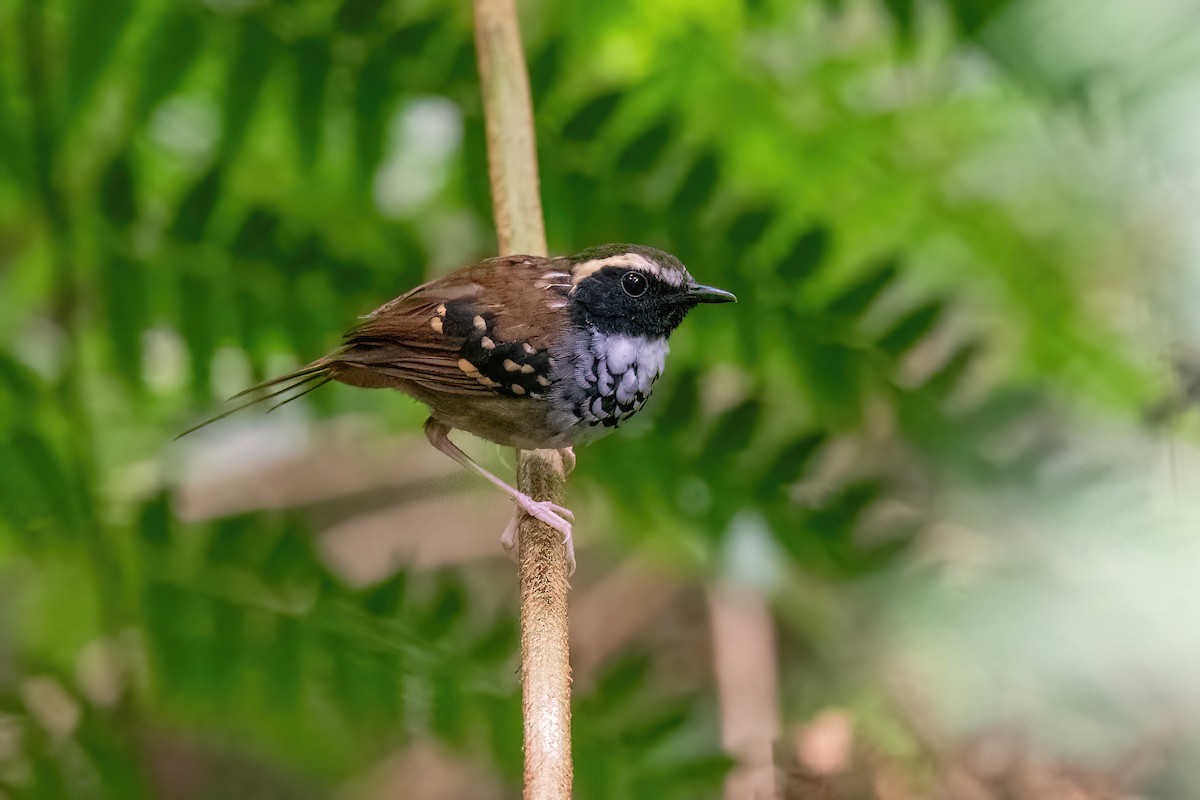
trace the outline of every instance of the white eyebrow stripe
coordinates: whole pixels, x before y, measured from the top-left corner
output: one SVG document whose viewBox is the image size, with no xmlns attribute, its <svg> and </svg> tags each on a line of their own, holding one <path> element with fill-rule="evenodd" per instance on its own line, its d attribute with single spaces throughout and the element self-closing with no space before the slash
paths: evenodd
<svg viewBox="0 0 1200 800">
<path fill-rule="evenodd" d="M 656 263 L 639 254 L 630 252 L 599 259 L 583 262 L 575 266 L 572 273 L 572 284 L 577 285 L 586 278 L 607 267 L 619 267 L 639 270 L 651 274 L 668 283 L 677 286 L 682 283 L 682 276 L 673 270 L 664 270 Z"/>
</svg>

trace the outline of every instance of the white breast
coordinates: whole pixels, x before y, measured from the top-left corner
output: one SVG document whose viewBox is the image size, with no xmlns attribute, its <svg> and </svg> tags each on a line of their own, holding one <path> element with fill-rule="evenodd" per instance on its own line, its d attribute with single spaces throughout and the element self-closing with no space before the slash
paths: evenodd
<svg viewBox="0 0 1200 800">
<path fill-rule="evenodd" d="M 666 338 L 601 333 L 593 330 L 590 335 L 579 340 L 570 360 L 574 379 L 562 381 L 561 410 L 571 418 L 575 441 L 586 441 L 603 435 L 640 410 L 664 368 L 669 348 Z"/>
<path fill-rule="evenodd" d="M 617 402 L 623 405 L 633 401 L 637 393 L 648 396 L 656 379 L 662 374 L 669 348 L 666 338 L 604 334 L 596 333 L 592 338 L 591 350 L 596 359 L 599 383 L 615 387 L 603 394 L 616 396 Z"/>
</svg>

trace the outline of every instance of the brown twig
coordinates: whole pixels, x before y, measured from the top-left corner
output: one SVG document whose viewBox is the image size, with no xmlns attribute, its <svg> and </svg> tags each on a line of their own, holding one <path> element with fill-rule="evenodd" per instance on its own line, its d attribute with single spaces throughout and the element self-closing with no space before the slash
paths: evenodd
<svg viewBox="0 0 1200 800">
<path fill-rule="evenodd" d="M 568 645 L 567 564 L 561 533 L 527 516 L 519 528 L 522 669 L 526 800 L 566 800 L 571 797 L 572 765 L 570 754 L 570 670 Z M 530 91 L 514 0 L 474 0 L 476 46 L 487 132 L 489 172 L 500 253 L 547 254 L 540 196 Z M 518 488 L 535 499 L 562 502 L 566 473 L 562 458 L 556 451 L 527 451 L 519 454 Z"/>
</svg>

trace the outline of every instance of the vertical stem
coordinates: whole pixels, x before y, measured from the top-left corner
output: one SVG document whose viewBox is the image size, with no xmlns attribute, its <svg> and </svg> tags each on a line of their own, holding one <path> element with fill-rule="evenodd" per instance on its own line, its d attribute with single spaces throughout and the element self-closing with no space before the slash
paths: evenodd
<svg viewBox="0 0 1200 800">
<path fill-rule="evenodd" d="M 528 74 L 523 52 L 514 0 L 475 0 L 476 48 L 482 88 L 488 150 L 489 174 L 500 254 L 519 253 L 542 256 L 547 255 L 536 153 L 536 145 Z"/>
<path fill-rule="evenodd" d="M 721 736 L 724 750 L 739 761 L 727 777 L 724 794 L 725 800 L 773 800 L 777 797 L 773 748 L 780 731 L 778 688 L 774 626 L 770 610 L 762 596 L 756 589 L 723 581 L 709 589 L 708 596 L 715 673 L 721 720 Z"/>
<path fill-rule="evenodd" d="M 571 797 L 570 680 L 567 610 L 568 589 L 566 553 L 559 532 L 527 516 L 520 524 L 519 571 L 521 602 L 521 642 L 526 800 L 567 800 Z M 539 185 L 530 91 L 514 0 L 475 0 L 476 44 L 487 133 L 489 173 L 500 253 L 522 253 L 543 256 L 547 254 Z M 521 451 L 517 471 L 519 489 L 536 500 L 562 501 L 566 472 L 560 455 L 554 451 Z"/>
<path fill-rule="evenodd" d="M 521 598 L 521 634 L 525 771 L 525 800 L 570 800 L 572 787 L 570 677 L 567 612 L 567 565 L 561 533 L 527 516 L 521 525 L 519 550 Z M 518 484 L 521 490 L 536 498 L 560 502 L 565 486 L 565 471 L 559 454 L 554 451 L 524 452 L 518 464 Z"/>
</svg>

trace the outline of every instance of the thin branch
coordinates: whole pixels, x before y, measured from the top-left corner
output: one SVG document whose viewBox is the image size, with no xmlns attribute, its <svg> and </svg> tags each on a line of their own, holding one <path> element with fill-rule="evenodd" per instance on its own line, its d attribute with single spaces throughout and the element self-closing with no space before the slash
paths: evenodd
<svg viewBox="0 0 1200 800">
<path fill-rule="evenodd" d="M 483 95 L 488 149 L 489 174 L 500 254 L 519 253 L 544 256 L 547 252 L 540 193 L 529 81 L 520 35 L 514 0 L 475 0 L 476 48 Z"/>
<path fill-rule="evenodd" d="M 560 533 L 527 516 L 519 528 L 522 669 L 526 800 L 569 800 L 573 775 L 570 738 L 570 670 L 568 640 L 567 560 Z M 540 196 L 530 90 L 514 0 L 475 0 L 476 44 L 487 131 L 489 172 L 500 253 L 547 254 Z M 566 473 L 561 455 L 554 451 L 530 451 L 519 453 L 518 488 L 535 499 L 562 502 Z"/>
<path fill-rule="evenodd" d="M 527 516 L 520 528 L 521 633 L 525 770 L 525 800 L 570 800 L 573 774 L 571 755 L 571 675 L 568 640 L 567 601 L 568 583 L 565 549 L 559 532 Z M 561 502 L 565 484 L 565 467 L 557 451 L 536 451 L 524 454 L 518 465 L 518 486 L 535 498 Z"/>
</svg>

